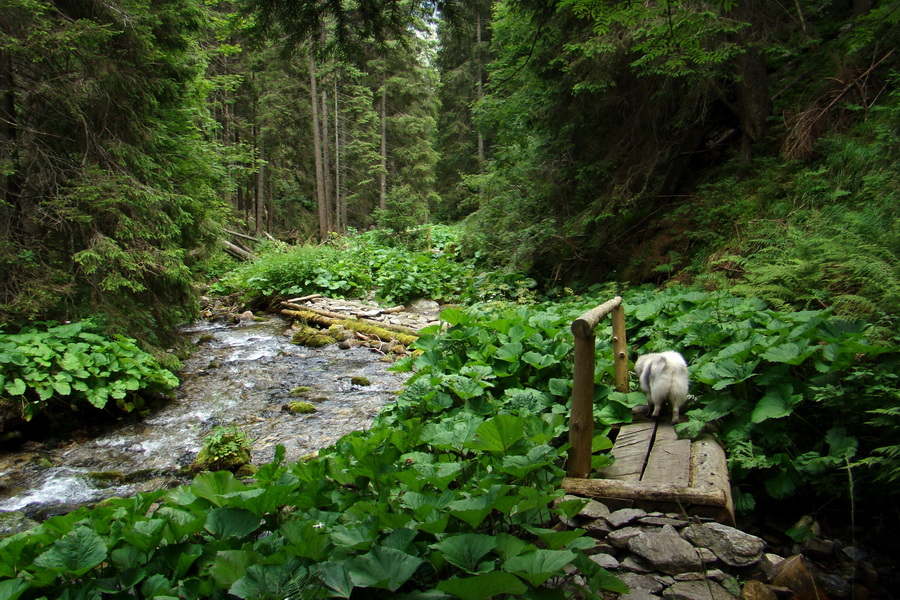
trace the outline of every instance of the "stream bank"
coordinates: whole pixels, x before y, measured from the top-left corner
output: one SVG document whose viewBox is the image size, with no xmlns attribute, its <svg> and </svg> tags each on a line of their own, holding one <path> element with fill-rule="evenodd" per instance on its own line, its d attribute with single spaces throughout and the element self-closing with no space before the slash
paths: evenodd
<svg viewBox="0 0 900 600">
<path fill-rule="evenodd" d="M 252 459 L 256 465 L 272 460 L 277 444 L 285 447 L 287 460 L 297 460 L 330 444 L 351 431 L 365 429 L 401 386 L 406 377 L 386 371 L 388 365 L 367 347 L 338 348 L 335 344 L 313 349 L 292 344 L 290 323 L 276 316 L 234 324 L 201 322 L 184 329 L 182 333 L 198 350 L 185 361 L 174 400 L 140 422 L 114 425 L 93 436 L 46 443 L 27 442 L 18 452 L 0 452 L 0 512 L 21 512 L 26 516 L 41 519 L 108 498 L 179 485 L 190 480 L 181 470 L 194 459 L 206 436 L 218 425 L 236 425 L 253 440 Z M 316 411 L 304 415 L 283 409 L 299 399 L 309 401 Z"/>
</svg>

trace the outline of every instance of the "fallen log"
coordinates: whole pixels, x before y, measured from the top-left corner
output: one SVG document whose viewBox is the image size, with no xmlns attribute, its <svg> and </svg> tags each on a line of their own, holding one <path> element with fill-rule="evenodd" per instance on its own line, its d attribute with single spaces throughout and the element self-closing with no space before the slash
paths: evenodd
<svg viewBox="0 0 900 600">
<path fill-rule="evenodd" d="M 349 318 L 347 315 L 315 307 L 300 305 L 284 301 L 280 304 L 288 309 L 299 311 L 307 311 L 319 315 L 333 319 L 345 320 Z M 367 316 L 361 316 L 357 314 L 354 316 L 359 320 L 368 322 L 377 327 L 403 334 L 418 337 L 418 331 L 412 328 L 374 320 Z"/>
<path fill-rule="evenodd" d="M 419 339 L 416 334 L 388 329 L 380 324 L 371 324 L 358 319 L 341 316 L 335 317 L 324 315 L 300 306 L 300 310 L 282 309 L 280 313 L 289 317 L 324 326 L 340 325 L 349 330 L 377 337 L 383 340 L 392 340 L 407 346 Z"/>
<path fill-rule="evenodd" d="M 231 255 L 240 260 L 256 260 L 257 256 L 251 252 L 247 251 L 232 243 L 226 240 L 221 240 L 224 250 Z"/>
</svg>

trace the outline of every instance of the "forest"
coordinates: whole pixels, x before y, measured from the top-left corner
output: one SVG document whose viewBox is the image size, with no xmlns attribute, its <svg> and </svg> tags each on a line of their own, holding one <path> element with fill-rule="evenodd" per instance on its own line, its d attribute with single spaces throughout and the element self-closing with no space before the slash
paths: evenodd
<svg viewBox="0 0 900 600">
<path fill-rule="evenodd" d="M 900 176 L 900 2 L 896 0 L 650 0 L 642 3 L 583 0 L 0 0 L 0 446 L 10 449 L 48 423 L 143 414 L 175 387 L 188 349 L 178 331 L 218 297 L 257 311 L 302 294 L 373 298 L 387 305 L 425 298 L 444 304 L 445 331 L 426 331 L 394 369 L 412 374 L 406 388 L 367 431 L 347 436 L 309 463 L 267 463 L 250 482 L 223 472 L 200 474 L 192 485 L 82 509 L 0 543 L 0 597 L 284 598 L 318 585 L 328 597 L 377 597 L 386 590 L 412 598 L 551 597 L 543 584 L 575 563 L 595 590 L 624 591 L 605 570 L 578 557 L 585 538 L 545 528 L 551 518 L 578 513 L 556 495 L 565 454 L 563 414 L 571 383 L 571 319 L 616 294 L 625 298 L 632 351 L 680 350 L 688 359 L 697 403 L 678 430 L 689 437 L 713 421 L 727 450 L 737 508 L 747 514 L 793 503 L 849 523 L 862 508 L 871 531 L 897 527 L 900 490 Z M 597 462 L 609 427 L 626 420 L 638 396 L 613 391 L 607 343 L 598 335 Z"/>
</svg>

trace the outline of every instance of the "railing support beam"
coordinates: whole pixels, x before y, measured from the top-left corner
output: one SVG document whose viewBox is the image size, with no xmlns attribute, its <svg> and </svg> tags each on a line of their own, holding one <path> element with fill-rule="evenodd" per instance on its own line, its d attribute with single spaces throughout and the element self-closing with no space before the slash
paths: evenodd
<svg viewBox="0 0 900 600">
<path fill-rule="evenodd" d="M 623 392 L 628 392 L 628 362 L 625 331 L 624 308 L 622 304 L 622 298 L 617 296 L 584 314 L 573 322 L 571 327 L 574 337 L 574 364 L 572 397 L 569 432 L 570 449 L 567 465 L 567 476 L 577 478 L 586 478 L 590 475 L 594 423 L 593 410 L 595 355 L 595 337 L 594 330 L 602 318 L 612 312 L 615 376 L 616 390 Z"/>
</svg>

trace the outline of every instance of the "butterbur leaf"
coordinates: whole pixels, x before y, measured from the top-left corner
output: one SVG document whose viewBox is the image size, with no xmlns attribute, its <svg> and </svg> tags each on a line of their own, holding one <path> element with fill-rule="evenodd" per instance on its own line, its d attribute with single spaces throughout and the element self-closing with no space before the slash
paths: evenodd
<svg viewBox="0 0 900 600">
<path fill-rule="evenodd" d="M 206 520 L 205 527 L 212 534 L 222 538 L 228 538 L 232 537 L 239 538 L 245 537 L 257 529 L 261 523 L 260 518 L 249 511 L 241 508 L 227 507 L 215 509 L 209 512 Z"/>
<path fill-rule="evenodd" d="M 77 527 L 76 529 L 55 541 L 46 552 L 37 557 L 35 564 L 43 568 L 62 573 L 66 573 L 78 576 L 83 575 L 106 559 L 107 555 L 107 546 L 96 532 L 86 527 Z"/>
<path fill-rule="evenodd" d="M 218 585 L 224 588 L 228 588 L 238 580 L 244 577 L 251 565 L 257 564 L 261 557 L 255 552 L 240 550 L 224 550 L 218 552 L 209 570 L 210 574 Z"/>
<path fill-rule="evenodd" d="M 538 369 L 543 369 L 556 363 L 556 359 L 551 355 L 544 354 L 540 354 L 530 351 L 522 355 L 522 361 Z"/>
<path fill-rule="evenodd" d="M 525 436 L 525 420 L 521 417 L 508 414 L 500 414 L 482 423 L 477 430 L 475 439 L 468 443 L 467 447 L 490 451 L 506 452 L 518 441 Z"/>
<path fill-rule="evenodd" d="M 495 536 L 480 534 L 462 534 L 449 537 L 438 543 L 430 545 L 431 547 L 442 552 L 446 560 L 452 564 L 470 573 L 477 573 L 483 557 L 497 546 L 497 540 Z M 488 563 L 488 571 L 493 568 L 492 563 Z"/>
<path fill-rule="evenodd" d="M 311 583 L 311 579 L 304 568 L 295 557 L 289 557 L 285 562 L 277 564 L 254 565 L 248 568 L 247 573 L 233 584 L 228 590 L 230 594 L 246 600 L 282 600 L 298 590 L 303 588 Z"/>
<path fill-rule="evenodd" d="M 356 586 L 382 588 L 394 591 L 409 579 L 423 562 L 423 560 L 395 549 L 381 546 L 376 546 L 372 551 L 349 562 L 349 571 L 351 579 Z"/>
<path fill-rule="evenodd" d="M 508 362 L 514 362 L 518 361 L 523 352 L 523 347 L 521 343 L 517 342 L 510 342 L 498 348 L 494 355 L 495 358 Z"/>
<path fill-rule="evenodd" d="M 23 395 L 26 390 L 26 385 L 24 381 L 20 378 L 16 378 L 6 382 L 5 391 L 9 394 L 14 396 L 19 395 Z"/>
<path fill-rule="evenodd" d="M 760 423 L 768 419 L 775 419 L 784 417 L 790 415 L 792 411 L 791 404 L 791 399 L 792 386 L 788 383 L 771 388 L 764 397 L 760 399 L 753 411 L 751 418 L 752 422 L 756 423 Z"/>
<path fill-rule="evenodd" d="M 496 571 L 465 578 L 454 577 L 440 582 L 437 587 L 438 589 L 452 594 L 464 600 L 483 600 L 494 596 L 509 595 L 519 595 L 525 593 L 528 589 L 526 585 L 512 574 L 500 571 Z"/>
<path fill-rule="evenodd" d="M 567 379 L 551 378 L 548 383 L 548 388 L 551 394 L 556 396 L 567 397 L 571 394 L 571 381 Z"/>
<path fill-rule="evenodd" d="M 575 553 L 567 550 L 551 550 L 540 549 L 513 557 L 503 564 L 503 569 L 525 579 L 535 586 L 541 585 L 549 578 L 561 573 L 563 567 L 575 560 Z"/>
<path fill-rule="evenodd" d="M 9 579 L 4 581 L 0 581 L 0 600 L 17 600 L 30 586 L 31 584 L 21 579 Z"/>
<path fill-rule="evenodd" d="M 315 568 L 319 579 L 330 591 L 329 596 L 343 598 L 350 598 L 354 586 L 349 574 L 346 564 L 342 562 L 326 562 L 318 564 Z"/>
<path fill-rule="evenodd" d="M 558 550 L 566 546 L 574 540 L 583 536 L 585 532 L 579 529 L 560 531 L 535 527 L 527 527 L 528 531 L 538 536 L 550 550 Z"/>
</svg>

